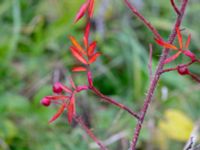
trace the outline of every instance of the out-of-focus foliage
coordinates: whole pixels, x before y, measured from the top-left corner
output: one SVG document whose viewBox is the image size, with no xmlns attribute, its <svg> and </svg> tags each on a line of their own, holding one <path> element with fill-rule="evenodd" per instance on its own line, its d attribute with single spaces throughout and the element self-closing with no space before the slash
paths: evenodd
<svg viewBox="0 0 200 150">
<path fill-rule="evenodd" d="M 71 74 L 70 69 L 76 62 L 72 58 L 68 48 L 70 44 L 67 36 L 70 35 L 76 36 L 78 40 L 83 33 L 84 20 L 74 26 L 73 20 L 83 0 L 0 0 L 0 99 L 0 150 L 81 150 L 92 149 L 90 138 L 76 124 L 69 126 L 65 115 L 53 124 L 48 126 L 48 119 L 55 113 L 56 108 L 46 109 L 38 103 L 42 97 L 51 94 L 51 83 L 57 76 L 57 72 L 64 83 L 68 81 L 64 79 Z M 147 67 L 148 59 L 148 47 L 149 43 L 153 43 L 153 70 L 161 53 L 161 48 L 155 44 L 151 33 L 126 7 L 121 1 L 111 0 L 99 0 L 96 5 L 95 16 L 93 26 L 93 34 L 92 38 L 97 40 L 98 44 L 98 51 L 102 52 L 103 56 L 92 66 L 93 73 L 95 77 L 95 85 L 104 93 L 131 107 L 135 110 L 139 110 L 142 106 L 146 91 L 148 87 L 149 79 Z M 158 132 L 159 127 L 158 122 L 166 117 L 164 113 L 167 109 L 180 110 L 185 113 L 177 116 L 184 118 L 190 118 L 194 123 L 199 120 L 200 96 L 200 88 L 190 77 L 180 76 L 175 72 L 164 74 L 159 83 L 153 102 L 149 111 L 143 128 L 138 146 L 143 149 L 160 147 L 158 149 L 183 149 L 185 141 L 161 138 L 156 141 L 152 137 L 153 133 L 163 134 Z M 109 145 L 108 148 L 113 149 L 127 150 L 134 130 L 135 122 L 133 118 L 126 113 L 121 111 L 117 108 L 103 103 L 91 93 L 82 93 L 77 98 L 79 107 L 78 112 L 88 120 L 97 136 L 103 140 L 108 140 L 118 133 L 124 132 L 123 136 Z M 157 28 L 164 39 L 167 39 L 174 22 L 176 16 L 171 7 L 169 1 L 160 0 L 146 1 L 133 1 L 133 3 L 152 23 Z M 200 40 L 200 5 L 199 0 L 191 0 L 182 26 L 186 37 L 189 33 L 193 34 L 190 49 L 199 56 Z M 87 82 L 84 73 L 74 77 L 77 83 Z M 200 64 L 195 64 L 189 69 L 193 72 L 200 75 Z M 181 62 L 185 62 L 188 60 L 184 57 L 168 65 L 168 67 L 173 66 Z M 184 119 L 177 124 L 174 123 L 178 130 L 180 124 L 184 124 Z M 174 131 L 165 126 L 169 133 Z M 159 144 L 159 140 L 163 141 L 162 147 Z M 175 114 L 169 119 L 177 118 Z M 189 130 L 186 131 L 189 135 Z"/>
<path fill-rule="evenodd" d="M 160 121 L 158 126 L 161 131 L 162 132 L 168 137 L 175 140 L 182 141 L 187 141 L 190 137 L 190 135 L 194 126 L 193 123 L 190 118 L 188 118 L 185 114 L 180 111 L 176 110 L 166 110 L 166 112 L 164 114 L 164 119 Z"/>
</svg>

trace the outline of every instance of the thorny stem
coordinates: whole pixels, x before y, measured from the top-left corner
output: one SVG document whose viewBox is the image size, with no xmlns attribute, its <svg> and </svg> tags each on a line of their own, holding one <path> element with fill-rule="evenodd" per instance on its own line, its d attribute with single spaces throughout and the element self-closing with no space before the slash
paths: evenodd
<svg viewBox="0 0 200 150">
<path fill-rule="evenodd" d="M 175 0 L 170 0 L 172 6 L 176 13 L 179 15 L 181 14 L 179 10 L 174 1 Z"/>
<path fill-rule="evenodd" d="M 80 125 L 91 138 L 91 140 L 92 138 L 94 142 L 95 141 L 99 146 L 101 150 L 107 150 L 107 149 L 102 143 L 98 138 L 97 140 L 97 138 L 93 133 L 85 124 L 81 118 L 82 117 L 74 116 L 74 120 Z"/>
<path fill-rule="evenodd" d="M 169 49 L 164 48 L 158 64 L 157 67 L 155 74 L 152 81 L 151 81 L 149 89 L 147 95 L 145 99 L 144 104 L 140 112 L 140 119 L 139 119 L 135 129 L 131 145 L 131 150 L 136 150 L 136 146 L 142 125 L 143 122 L 148 108 L 150 103 L 151 103 L 154 92 L 161 74 L 160 73 L 163 69 L 164 65 L 164 62 L 168 55 L 169 51 Z M 180 10 L 180 14 L 177 18 L 174 26 L 172 32 L 169 37 L 168 43 L 172 44 L 176 36 L 176 28 L 179 27 L 182 21 L 185 10 L 188 3 L 188 0 L 183 0 L 182 5 Z M 127 1 L 129 0 L 125 0 L 125 2 L 133 12 L 135 14 L 142 20 L 149 29 L 149 24 L 146 24 L 143 17 L 137 15 L 138 14 L 134 7 Z M 155 30 L 151 31 L 155 34 Z"/>
<path fill-rule="evenodd" d="M 140 14 L 136 8 L 132 6 L 132 5 L 128 0 L 124 0 L 125 3 L 134 14 L 148 27 L 152 32 L 156 38 L 161 39 L 162 39 L 162 38 L 158 32 L 150 22 L 141 14 Z"/>
</svg>

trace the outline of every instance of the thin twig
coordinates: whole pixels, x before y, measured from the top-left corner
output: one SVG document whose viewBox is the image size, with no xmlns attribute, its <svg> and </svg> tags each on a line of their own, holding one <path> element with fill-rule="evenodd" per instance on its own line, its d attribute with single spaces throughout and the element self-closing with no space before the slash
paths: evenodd
<svg viewBox="0 0 200 150">
<path fill-rule="evenodd" d="M 128 0 L 124 0 L 125 3 L 134 14 L 148 27 L 152 32 L 156 38 L 161 39 L 162 39 L 162 38 L 158 32 L 154 27 L 143 15 L 139 13 L 137 9 L 133 6 L 132 5 Z"/>
<path fill-rule="evenodd" d="M 136 148 L 136 146 L 142 125 L 143 122 L 147 111 L 150 103 L 151 103 L 154 92 L 161 74 L 160 73 L 163 69 L 165 63 L 164 63 L 169 53 L 169 49 L 165 48 L 164 48 L 157 67 L 156 72 L 154 76 L 152 81 L 151 81 L 149 89 L 146 97 L 145 100 L 144 104 L 140 112 L 140 116 L 141 114 L 140 121 L 139 119 L 135 129 L 131 145 L 130 149 L 133 150 L 137 149 Z M 184 12 L 185 12 L 186 7 L 188 3 L 188 0 L 183 0 L 180 12 L 181 12 L 181 15 L 178 16 L 176 20 L 176 22 L 173 28 L 172 32 L 169 37 L 168 43 L 172 44 L 176 36 L 176 30 L 180 25 L 182 21 Z M 126 3 L 129 1 L 125 0 L 126 4 L 129 4 L 131 7 L 130 3 Z M 147 26 L 148 28 L 150 27 L 148 26 Z M 153 30 L 152 32 L 154 33 Z"/>
<path fill-rule="evenodd" d="M 74 116 L 74 120 L 78 123 L 79 123 L 79 124 L 85 131 L 93 140 L 94 141 L 98 144 L 96 145 L 99 145 L 100 149 L 103 150 L 107 150 L 107 149 L 99 139 L 97 139 L 97 138 L 93 133 L 85 124 L 81 118 L 82 117 Z"/>
<path fill-rule="evenodd" d="M 140 118 L 138 114 L 137 113 L 132 111 L 131 109 L 124 105 L 118 102 L 113 99 L 108 97 L 103 94 L 97 89 L 93 86 L 94 87 L 90 87 L 91 90 L 103 100 L 116 106 L 126 111 L 133 116 L 138 119 Z"/>
<path fill-rule="evenodd" d="M 200 60 L 196 60 L 196 61 L 200 63 Z"/>
<path fill-rule="evenodd" d="M 98 89 L 93 86 L 93 83 L 92 76 L 90 76 L 90 81 L 88 81 L 92 83 L 92 84 L 88 86 L 84 85 L 80 86 L 77 87 L 76 92 L 80 92 L 83 91 L 91 89 L 89 90 L 91 90 L 102 99 L 107 102 L 112 104 L 126 111 L 137 119 L 139 119 L 139 115 L 135 112 L 134 113 L 131 109 L 124 105 L 111 98 L 110 98 L 107 96 L 106 96 L 99 91 Z"/>
<path fill-rule="evenodd" d="M 152 75 L 153 77 L 152 70 L 152 55 L 153 51 L 152 44 L 149 44 L 149 57 L 148 68 L 149 72 L 150 82 L 152 81 Z"/>
<path fill-rule="evenodd" d="M 177 70 L 177 67 L 173 67 L 175 68 L 170 68 L 162 70 L 160 73 L 161 74 L 168 72 Z"/>
<path fill-rule="evenodd" d="M 200 83 L 200 78 L 195 75 L 196 74 L 189 73 L 189 74 L 192 78 L 193 79 L 199 83 Z"/>
<path fill-rule="evenodd" d="M 160 72 L 161 74 L 167 72 L 173 71 L 178 69 L 178 66 L 173 68 L 168 68 L 163 70 Z M 191 60 L 191 61 L 185 64 L 182 64 L 182 68 L 183 66 L 188 67 L 194 63 L 199 61 L 195 60 Z"/>
<path fill-rule="evenodd" d="M 181 14 L 179 10 L 174 1 L 175 0 L 170 0 L 172 6 L 175 12 L 179 15 Z"/>
</svg>

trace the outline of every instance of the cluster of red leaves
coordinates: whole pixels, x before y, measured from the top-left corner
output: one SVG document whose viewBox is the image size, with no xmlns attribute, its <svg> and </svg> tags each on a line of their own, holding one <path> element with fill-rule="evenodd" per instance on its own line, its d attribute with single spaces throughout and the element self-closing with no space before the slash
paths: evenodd
<svg viewBox="0 0 200 150">
<path fill-rule="evenodd" d="M 87 71 L 87 66 L 95 62 L 97 58 L 101 55 L 99 52 L 95 52 L 96 46 L 96 41 L 94 41 L 90 43 L 89 40 L 89 36 L 91 25 L 90 20 L 93 15 L 94 7 L 94 0 L 87 0 L 81 7 L 75 18 L 75 22 L 77 22 L 85 15 L 87 18 L 87 23 L 84 34 L 83 39 L 83 46 L 79 43 L 77 41 L 75 38 L 76 37 L 71 36 L 69 37 L 72 43 L 72 45 L 70 48 L 70 50 L 72 54 L 82 65 L 78 66 L 73 68 L 72 71 L 78 72 L 83 71 Z"/>
<path fill-rule="evenodd" d="M 175 70 L 181 75 L 188 75 L 192 77 L 192 78 L 198 82 L 200 82 L 200 79 L 195 74 L 191 73 L 189 69 L 187 68 L 191 65 L 196 62 L 200 62 L 192 52 L 188 49 L 191 39 L 191 35 L 189 35 L 185 44 L 183 44 L 183 41 L 181 32 L 179 28 L 176 28 L 177 37 L 178 37 L 179 48 L 174 45 L 171 44 L 166 42 L 161 39 L 157 39 L 157 37 L 155 40 L 157 44 L 166 48 L 177 51 L 177 53 L 176 53 L 165 60 L 165 64 L 169 63 L 177 58 L 178 58 L 181 53 L 190 58 L 192 60 L 189 63 L 185 64 L 179 64 L 177 67 L 173 68 L 169 68 L 163 71 L 163 72 L 167 72 Z"/>
<path fill-rule="evenodd" d="M 88 69 L 89 65 L 95 62 L 98 57 L 100 56 L 100 52 L 95 52 L 96 46 L 96 42 L 94 41 L 90 43 L 89 41 L 90 27 L 91 27 L 90 20 L 93 15 L 94 7 L 94 0 L 86 0 L 86 1 L 81 7 L 76 16 L 75 21 L 76 22 L 78 22 L 85 15 L 87 18 L 87 22 L 83 38 L 83 45 L 80 44 L 73 36 L 69 36 L 69 38 L 72 44 L 72 46 L 70 46 L 70 50 L 75 59 L 76 59 L 82 64 L 78 66 L 73 68 L 72 71 L 76 72 L 87 71 L 89 85 L 91 86 L 92 84 L 91 73 Z M 51 123 L 57 119 L 64 111 L 66 108 L 67 112 L 68 122 L 71 123 L 73 118 L 76 114 L 75 99 L 75 94 L 83 90 L 87 90 L 89 86 L 78 86 L 76 87 L 72 79 L 70 77 L 70 80 L 71 88 L 62 84 L 58 82 L 53 85 L 53 92 L 56 94 L 52 96 L 48 96 L 44 97 L 41 101 L 41 104 L 47 107 L 51 105 L 52 103 L 60 105 L 60 107 L 56 113 L 49 121 L 49 123 Z"/>
<path fill-rule="evenodd" d="M 181 32 L 179 28 L 176 29 L 176 30 L 178 38 L 179 46 L 179 48 L 174 45 L 170 44 L 166 42 L 161 39 L 155 39 L 156 43 L 165 48 L 168 48 L 176 51 L 178 52 L 165 60 L 165 64 L 169 63 L 177 58 L 178 58 L 178 57 L 181 53 L 188 57 L 193 61 L 197 58 L 195 56 L 188 48 L 190 43 L 191 37 L 191 35 L 189 35 L 185 44 L 185 46 L 183 43 L 182 36 Z"/>
</svg>

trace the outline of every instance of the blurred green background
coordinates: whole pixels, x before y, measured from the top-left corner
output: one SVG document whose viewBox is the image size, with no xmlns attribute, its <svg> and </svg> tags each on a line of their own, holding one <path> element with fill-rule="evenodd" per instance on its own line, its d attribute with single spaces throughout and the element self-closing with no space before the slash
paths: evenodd
<svg viewBox="0 0 200 150">
<path fill-rule="evenodd" d="M 40 105 L 40 99 L 47 95 L 52 95 L 51 86 L 53 81 L 61 80 L 63 83 L 67 83 L 66 76 L 73 75 L 77 84 L 86 82 L 85 74 L 82 73 L 74 75 L 70 71 L 76 62 L 71 55 L 68 48 L 70 45 L 67 35 L 72 35 L 81 40 L 85 23 L 84 20 L 74 26 L 73 20 L 83 0 L 0 0 L 0 119 L 0 150 L 79 150 L 96 149 L 92 141 L 79 126 L 74 123 L 72 126 L 68 125 L 65 114 L 54 123 L 48 126 L 48 119 L 56 112 L 57 108 L 46 108 Z M 121 1 L 115 0 L 99 0 L 96 4 L 96 8 L 93 23 L 92 39 L 98 40 L 98 51 L 104 53 L 92 67 L 96 87 L 106 94 L 137 111 L 141 108 L 149 82 L 149 78 L 147 66 L 148 60 L 148 47 L 149 43 L 153 43 L 153 68 L 154 70 L 161 52 L 161 47 L 157 46 L 154 41 L 151 33 L 127 8 Z M 138 150 L 168 150 L 166 149 L 174 150 L 183 149 L 189 135 L 193 126 L 198 122 L 200 115 L 200 86 L 189 77 L 185 76 L 180 76 L 175 72 L 163 74 L 159 83 L 152 103 L 145 121 L 138 145 Z M 84 92 L 77 95 L 77 108 L 78 112 L 92 128 L 96 135 L 107 144 L 109 149 L 116 150 L 127 150 L 135 127 L 135 121 L 130 115 L 115 107 L 101 101 L 96 96 L 89 92 Z M 159 0 L 146 1 L 134 1 L 134 4 L 147 19 L 157 28 L 164 39 L 167 39 L 176 17 L 169 1 Z M 192 33 L 192 40 L 190 48 L 200 58 L 199 47 L 200 49 L 200 4 L 199 0 L 190 0 L 186 15 L 182 25 L 184 38 L 185 40 L 188 34 Z M 159 125 L 163 118 L 167 117 L 165 112 L 171 110 L 172 114 L 176 111 L 181 111 L 174 121 L 172 116 L 174 130 L 184 128 L 180 132 L 187 134 L 184 139 L 180 133 L 174 132 L 170 125 L 166 128 L 178 135 L 178 137 L 169 135 Z M 166 66 L 168 67 L 189 61 L 184 57 L 179 57 L 181 58 Z M 189 68 L 194 73 L 200 75 L 200 64 L 195 64 Z"/>
</svg>

